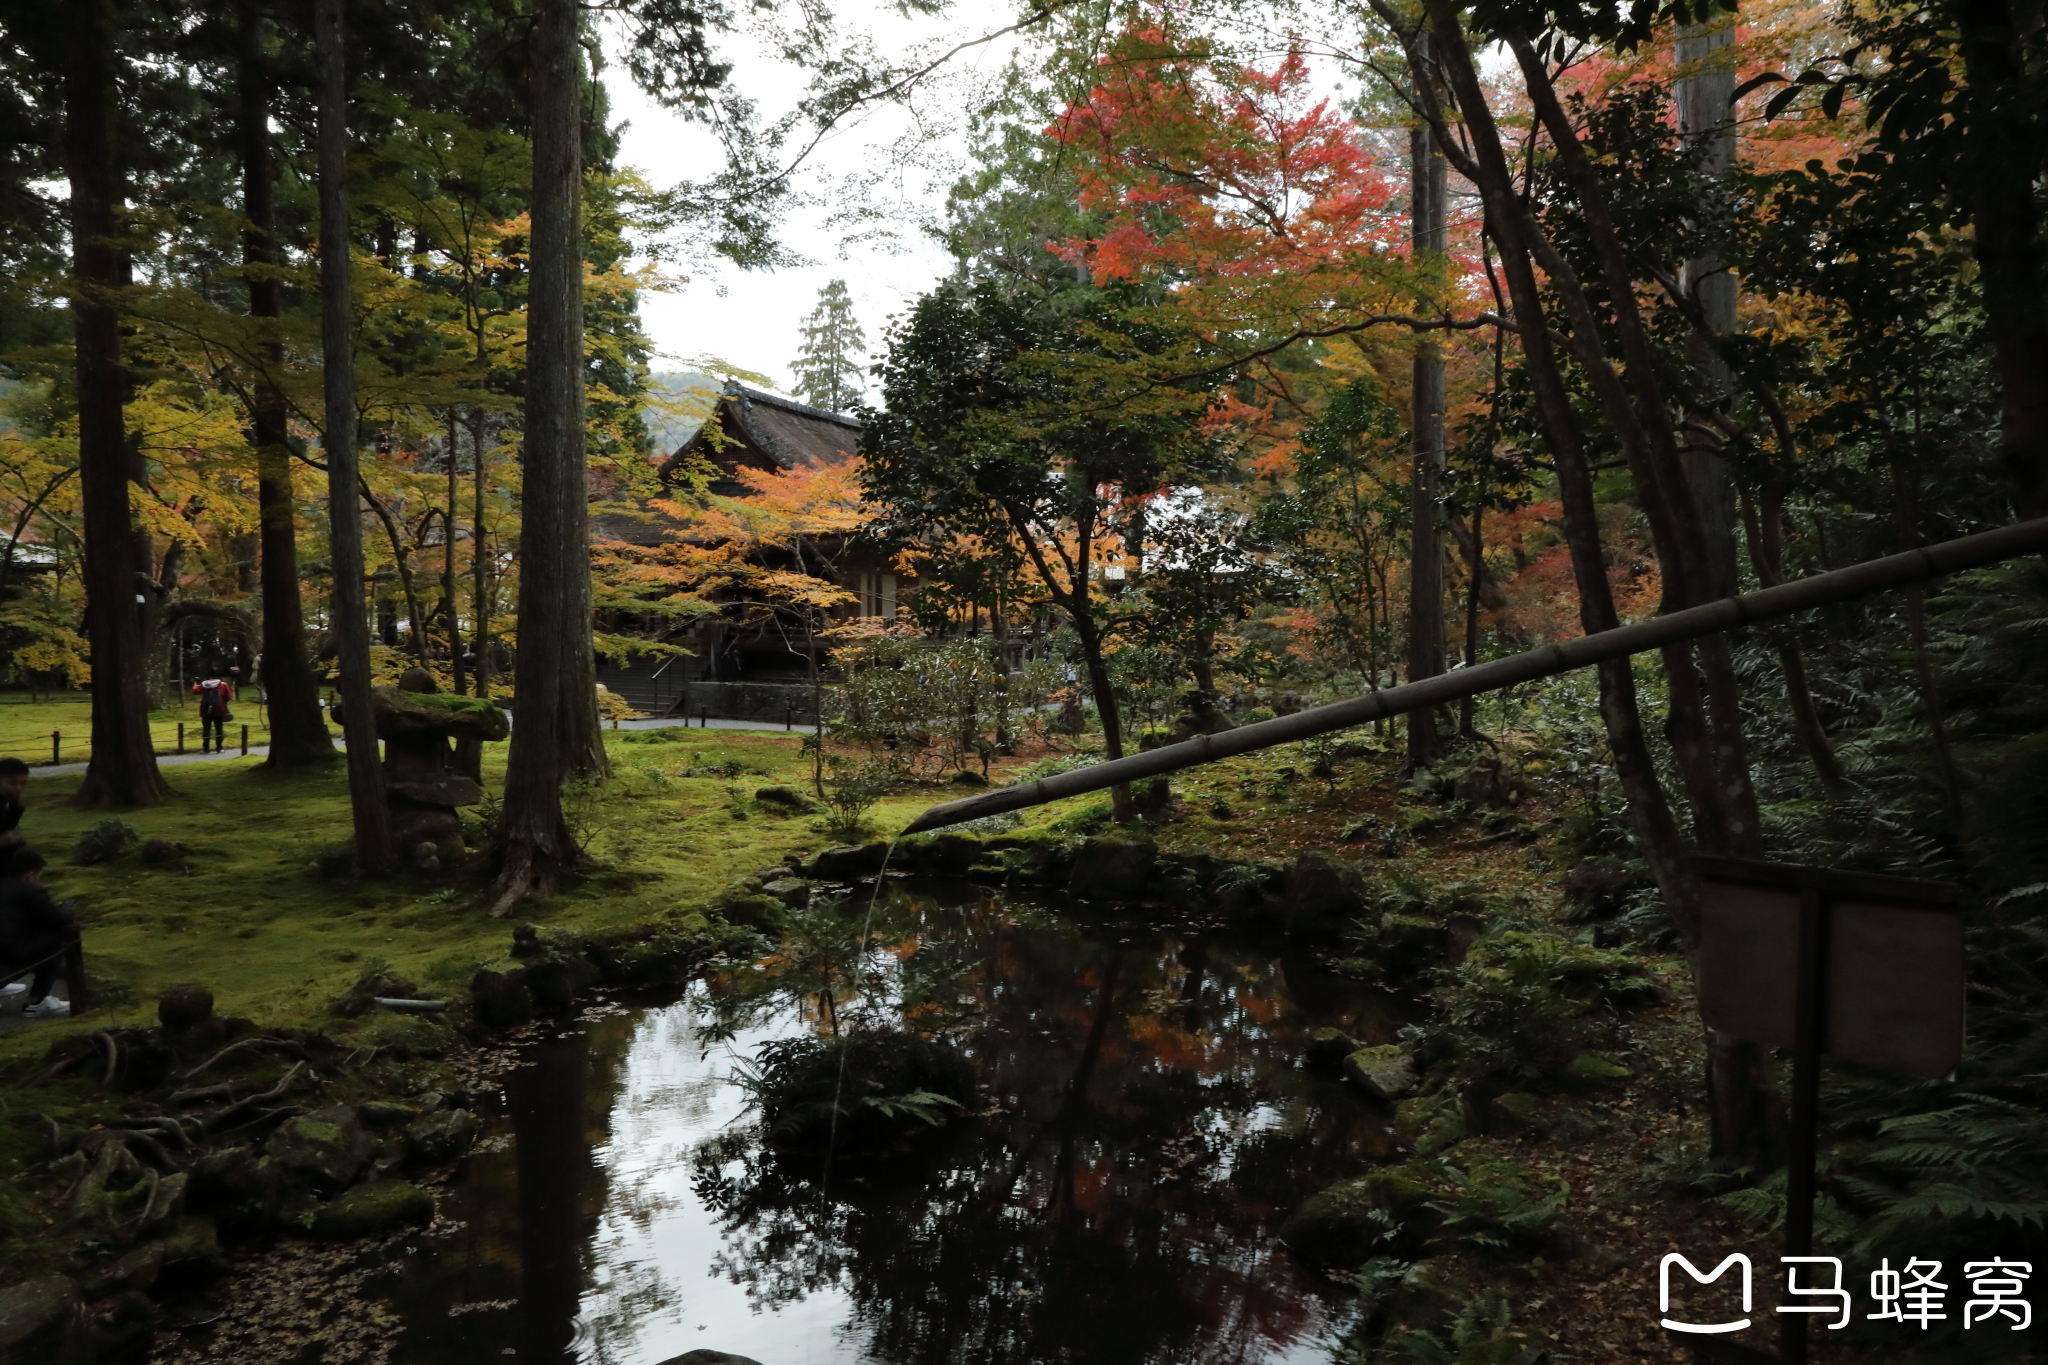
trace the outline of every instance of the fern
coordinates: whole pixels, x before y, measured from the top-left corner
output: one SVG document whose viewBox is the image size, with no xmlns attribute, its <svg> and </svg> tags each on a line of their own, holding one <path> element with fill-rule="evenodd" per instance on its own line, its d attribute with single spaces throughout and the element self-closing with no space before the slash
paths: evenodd
<svg viewBox="0 0 2048 1365">
<path fill-rule="evenodd" d="M 945 1095 L 923 1090 L 919 1090 L 896 1096 L 873 1096 L 865 1098 L 862 1103 L 879 1111 L 887 1118 L 915 1118 L 933 1127 L 943 1126 L 950 1116 L 946 1109 L 958 1110 L 963 1107 L 960 1101 Z"/>
</svg>

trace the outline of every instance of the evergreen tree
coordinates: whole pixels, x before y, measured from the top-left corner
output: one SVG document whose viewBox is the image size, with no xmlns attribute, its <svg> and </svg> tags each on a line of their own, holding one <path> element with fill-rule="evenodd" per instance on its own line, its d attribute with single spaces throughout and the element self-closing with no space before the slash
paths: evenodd
<svg viewBox="0 0 2048 1365">
<path fill-rule="evenodd" d="M 851 299 L 844 280 L 834 279 L 820 290 L 818 303 L 801 328 L 802 341 L 798 358 L 793 364 L 796 396 L 814 406 L 835 412 L 844 410 L 863 392 L 853 355 L 864 351 L 865 339 L 853 312 Z"/>
</svg>

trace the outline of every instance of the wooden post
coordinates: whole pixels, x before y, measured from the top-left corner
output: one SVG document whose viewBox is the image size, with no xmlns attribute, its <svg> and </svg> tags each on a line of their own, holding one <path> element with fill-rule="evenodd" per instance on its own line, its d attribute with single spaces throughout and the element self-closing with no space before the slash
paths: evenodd
<svg viewBox="0 0 2048 1365">
<path fill-rule="evenodd" d="M 185 751 L 185 723 L 179 722 L 177 726 L 176 753 L 182 755 Z"/>
<path fill-rule="evenodd" d="M 74 936 L 65 950 L 64 973 L 70 994 L 69 1001 L 71 1015 L 75 1016 L 90 1008 L 91 1001 L 83 964 L 82 938 Z"/>
<path fill-rule="evenodd" d="M 1818 888 L 1810 886 L 1802 890 L 1799 917 L 1795 996 L 1795 1036 L 1784 1226 L 1786 1260 L 1811 1255 L 1816 1174 L 1820 1058 L 1825 1047 L 1826 987 L 1830 903 Z M 1801 1312 L 1785 1314 L 1781 1322 L 1780 1365 L 1807 1365 L 1807 1316 Z"/>
<path fill-rule="evenodd" d="M 240 726 L 241 732 L 241 738 L 240 751 L 242 756 L 247 756 L 249 749 L 249 727 L 246 723 Z"/>
<path fill-rule="evenodd" d="M 51 735 L 52 745 L 52 762 L 53 766 L 60 762 L 60 754 L 61 736 L 60 732 L 53 730 Z"/>
</svg>

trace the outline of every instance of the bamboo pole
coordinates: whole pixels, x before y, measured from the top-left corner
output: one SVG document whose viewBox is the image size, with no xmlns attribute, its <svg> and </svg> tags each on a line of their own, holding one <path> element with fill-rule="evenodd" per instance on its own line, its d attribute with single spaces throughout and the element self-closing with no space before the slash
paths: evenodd
<svg viewBox="0 0 2048 1365">
<path fill-rule="evenodd" d="M 912 834 L 1056 800 L 1354 726 L 1763 621 L 1896 588 L 2031 553 L 2048 553 L 2048 518 L 2039 518 L 1763 589 L 1370 694 L 936 806 L 925 811 L 902 832 Z"/>
</svg>

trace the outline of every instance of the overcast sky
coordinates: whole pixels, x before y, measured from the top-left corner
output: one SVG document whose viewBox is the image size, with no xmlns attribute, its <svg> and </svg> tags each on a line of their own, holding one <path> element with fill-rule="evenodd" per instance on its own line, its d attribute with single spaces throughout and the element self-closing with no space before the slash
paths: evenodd
<svg viewBox="0 0 2048 1365">
<path fill-rule="evenodd" d="M 767 271 L 745 271 L 723 265 L 692 279 L 679 293 L 643 295 L 642 321 L 661 354 L 656 370 L 693 369 L 693 358 L 707 354 L 768 376 L 786 392 L 799 342 L 799 326 L 816 304 L 819 290 L 834 277 L 846 280 L 871 351 L 864 364 L 877 357 L 887 322 L 950 270 L 950 258 L 918 230 L 943 206 L 947 167 L 959 164 L 957 139 L 934 139 L 928 166 L 890 178 L 874 192 L 894 239 L 843 244 L 850 229 L 830 223 L 833 185 L 840 177 L 886 164 L 888 147 L 907 127 L 904 116 L 887 111 L 837 135 L 812 155 L 812 168 L 800 183 L 805 194 L 825 201 L 791 210 L 782 232 L 783 244 L 809 263 Z M 657 187 L 704 176 L 716 168 L 723 153 L 710 131 L 660 108 L 641 95 L 619 64 L 605 73 L 616 119 L 626 121 L 618 162 L 641 170 Z M 779 68 L 742 35 L 721 42 L 721 51 L 735 61 L 734 83 L 772 119 L 802 90 L 802 75 Z M 871 8 L 878 42 L 897 51 L 913 41 L 971 29 L 927 21 L 913 29 L 885 6 L 842 6 L 841 14 Z"/>
</svg>

